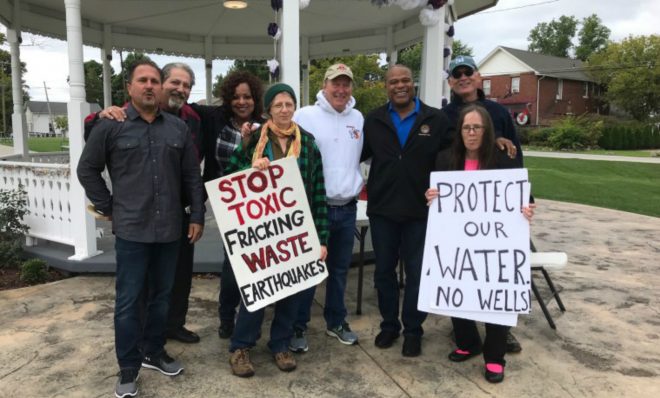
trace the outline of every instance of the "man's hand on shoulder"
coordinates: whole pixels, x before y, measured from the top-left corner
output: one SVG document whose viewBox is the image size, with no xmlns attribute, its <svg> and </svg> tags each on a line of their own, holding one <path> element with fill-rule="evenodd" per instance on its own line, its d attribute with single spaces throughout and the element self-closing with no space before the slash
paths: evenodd
<svg viewBox="0 0 660 398">
<path fill-rule="evenodd" d="M 106 119 L 115 120 L 119 122 L 123 122 L 127 116 L 125 111 L 123 108 L 116 106 L 111 106 L 101 111 L 98 115 L 100 119 Z"/>
</svg>

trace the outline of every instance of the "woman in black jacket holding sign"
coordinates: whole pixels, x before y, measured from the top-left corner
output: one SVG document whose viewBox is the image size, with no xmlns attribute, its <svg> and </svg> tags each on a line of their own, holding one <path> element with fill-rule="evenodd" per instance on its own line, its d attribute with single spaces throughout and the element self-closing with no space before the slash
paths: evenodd
<svg viewBox="0 0 660 398">
<path fill-rule="evenodd" d="M 493 123 L 486 109 L 479 105 L 467 105 L 460 113 L 458 124 L 452 147 L 439 153 L 436 159 L 435 171 L 501 169 L 521 167 L 519 160 L 509 158 L 505 151 L 500 150 L 496 147 Z M 509 327 L 501 325 L 486 323 L 486 336 L 483 346 L 475 321 L 451 317 L 458 348 L 451 352 L 448 357 L 451 361 L 462 362 L 483 353 L 485 364 L 485 377 L 487 381 L 494 383 L 501 382 L 504 378 L 504 373 L 506 345 L 506 338 Z M 425 195 L 429 204 L 438 197 L 439 191 L 435 188 L 429 188 Z M 529 207 L 525 207 L 521 210 L 525 217 L 531 221 L 535 205 L 531 203 Z"/>
</svg>

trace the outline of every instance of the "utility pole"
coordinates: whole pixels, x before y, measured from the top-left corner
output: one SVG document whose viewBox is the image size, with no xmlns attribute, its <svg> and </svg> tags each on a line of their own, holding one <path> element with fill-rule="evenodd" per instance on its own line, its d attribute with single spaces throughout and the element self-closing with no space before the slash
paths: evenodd
<svg viewBox="0 0 660 398">
<path fill-rule="evenodd" d="M 4 82 L 0 83 L 1 91 L 1 99 L 2 113 L 3 129 L 2 134 L 3 136 L 7 134 L 6 116 L 5 95 L 5 86 Z"/>
<path fill-rule="evenodd" d="M 48 94 L 48 93 L 45 80 L 44 83 L 43 81 L 46 98 L 47 106 L 49 117 L 49 129 L 48 133 L 50 133 L 52 127 L 52 132 L 55 133 L 54 121 L 53 121 L 51 109 Z"/>
</svg>

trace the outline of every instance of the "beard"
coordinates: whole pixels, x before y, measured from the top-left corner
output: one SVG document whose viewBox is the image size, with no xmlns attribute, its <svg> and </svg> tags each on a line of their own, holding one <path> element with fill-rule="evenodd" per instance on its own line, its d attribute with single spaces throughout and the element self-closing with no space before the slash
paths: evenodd
<svg viewBox="0 0 660 398">
<path fill-rule="evenodd" d="M 186 100 L 181 96 L 177 96 L 179 95 L 173 93 L 169 95 L 168 100 L 168 105 L 170 109 L 176 110 L 180 110 L 184 104 Z"/>
</svg>

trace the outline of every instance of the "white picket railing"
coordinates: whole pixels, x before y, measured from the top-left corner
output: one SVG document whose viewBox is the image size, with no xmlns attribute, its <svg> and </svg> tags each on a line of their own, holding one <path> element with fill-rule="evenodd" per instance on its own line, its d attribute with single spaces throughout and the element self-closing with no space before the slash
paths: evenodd
<svg viewBox="0 0 660 398">
<path fill-rule="evenodd" d="M 27 193 L 29 214 L 24 217 L 24 222 L 30 227 L 28 237 L 38 238 L 70 245 L 75 245 L 73 237 L 73 227 L 71 217 L 70 194 L 70 169 L 68 163 L 61 164 L 35 163 L 12 161 L 0 161 L 0 189 L 17 189 L 22 185 Z M 42 161 L 47 159 L 37 159 Z"/>
</svg>

